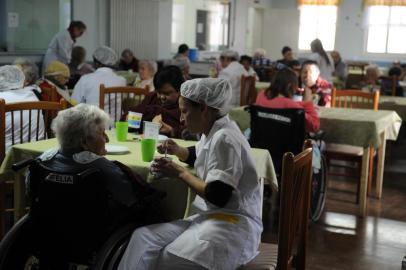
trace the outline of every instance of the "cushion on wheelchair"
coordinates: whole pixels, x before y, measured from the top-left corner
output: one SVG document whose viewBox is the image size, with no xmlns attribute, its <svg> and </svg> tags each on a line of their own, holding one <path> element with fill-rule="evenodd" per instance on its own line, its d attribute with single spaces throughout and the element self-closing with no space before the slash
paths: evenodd
<svg viewBox="0 0 406 270">
<path fill-rule="evenodd" d="M 250 143 L 252 147 L 267 149 L 270 151 L 276 172 L 279 176 L 282 168 L 282 161 L 284 153 L 291 152 L 295 155 L 302 151 L 305 135 L 305 126 L 304 109 L 274 109 L 251 105 L 249 109 L 251 116 L 251 130 Z"/>
</svg>

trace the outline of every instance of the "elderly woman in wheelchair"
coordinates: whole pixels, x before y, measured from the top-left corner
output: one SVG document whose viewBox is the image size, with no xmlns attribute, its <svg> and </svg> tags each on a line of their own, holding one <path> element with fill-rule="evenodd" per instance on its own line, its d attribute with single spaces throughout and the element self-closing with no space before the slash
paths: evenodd
<svg viewBox="0 0 406 270">
<path fill-rule="evenodd" d="M 108 140 L 105 129 L 110 120 L 105 112 L 92 105 L 81 104 L 77 106 L 60 112 L 51 125 L 60 145 L 60 149 L 47 151 L 38 158 L 19 166 L 30 165 L 27 184 L 31 205 L 30 212 L 13 227 L 0 244 L 0 269 L 72 269 L 72 265 L 85 265 L 95 269 L 115 269 L 117 263 L 133 229 L 139 226 L 158 221 L 155 207 L 162 194 L 151 187 L 139 176 L 120 163 L 110 161 L 102 156 L 106 154 L 105 145 Z"/>
</svg>

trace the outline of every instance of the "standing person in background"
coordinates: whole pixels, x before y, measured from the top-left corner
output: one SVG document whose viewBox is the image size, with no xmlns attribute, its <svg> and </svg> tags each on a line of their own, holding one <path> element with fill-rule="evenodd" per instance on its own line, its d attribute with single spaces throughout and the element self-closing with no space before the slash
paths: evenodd
<svg viewBox="0 0 406 270">
<path fill-rule="evenodd" d="M 230 106 L 236 107 L 240 105 L 241 80 L 241 75 L 248 76 L 248 73 L 242 65 L 237 61 L 239 57 L 237 51 L 227 50 L 221 53 L 220 57 L 220 61 L 223 68 L 220 72 L 218 78 L 226 79 L 230 82 L 232 89 L 232 96 Z"/>
<path fill-rule="evenodd" d="M 127 71 L 130 70 L 134 72 L 139 72 L 139 60 L 135 57 L 133 52 L 129 49 L 124 49 L 121 55 L 121 59 L 119 65 L 119 70 L 123 70 Z"/>
<path fill-rule="evenodd" d="M 290 47 L 286 46 L 284 46 L 281 52 L 283 57 L 282 59 L 277 60 L 277 62 L 282 64 L 286 66 L 288 66 L 289 63 L 294 60 L 293 53 L 292 49 Z"/>
<path fill-rule="evenodd" d="M 52 61 L 56 60 L 61 62 L 67 65 L 71 62 L 71 56 L 72 50 L 77 38 L 83 35 L 83 34 L 86 29 L 86 25 L 81 21 L 72 21 L 67 29 L 62 31 L 55 35 L 48 46 L 43 62 L 42 71 L 46 70 L 48 64 Z"/>
<path fill-rule="evenodd" d="M 317 64 L 320 70 L 320 74 L 322 78 L 326 80 L 330 83 L 332 83 L 332 75 L 335 69 L 334 68 L 334 62 L 330 54 L 329 54 L 325 51 L 321 42 L 319 39 L 315 39 L 310 43 L 312 53 L 309 58 L 311 60 L 315 61 Z"/>
<path fill-rule="evenodd" d="M 95 72 L 82 76 L 76 85 L 73 91 L 72 98 L 74 100 L 78 103 L 84 103 L 99 106 L 100 89 L 100 85 L 103 84 L 107 87 L 126 86 L 126 80 L 122 77 L 115 74 L 113 68 L 116 64 L 118 60 L 116 52 L 112 49 L 106 46 L 102 46 L 97 48 L 93 55 L 94 64 L 96 68 Z M 118 104 L 117 112 L 121 112 L 121 96 L 117 95 L 117 106 Z M 111 110 L 112 114 L 116 111 L 115 102 L 112 102 Z M 105 111 L 109 111 L 108 102 L 105 102 Z"/>
<path fill-rule="evenodd" d="M 249 76 L 254 76 L 257 82 L 258 80 L 259 82 L 259 78 L 257 74 L 253 68 L 252 65 L 252 57 L 251 57 L 247 55 L 244 55 L 240 57 L 240 64 L 243 65 L 243 66 L 248 73 Z"/>
</svg>

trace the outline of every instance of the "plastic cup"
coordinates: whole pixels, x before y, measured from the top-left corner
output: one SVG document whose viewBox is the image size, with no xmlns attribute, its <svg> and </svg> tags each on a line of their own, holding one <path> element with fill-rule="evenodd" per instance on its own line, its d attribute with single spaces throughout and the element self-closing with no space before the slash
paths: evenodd
<svg viewBox="0 0 406 270">
<path fill-rule="evenodd" d="M 115 129 L 116 137 L 117 141 L 119 141 L 123 142 L 127 140 L 128 128 L 128 122 L 117 122 L 115 123 L 116 131 Z"/>
<path fill-rule="evenodd" d="M 143 114 L 141 113 L 129 111 L 128 114 L 128 126 L 132 128 L 139 129 L 141 125 L 141 122 Z"/>
<path fill-rule="evenodd" d="M 148 138 L 145 138 L 141 139 L 141 150 L 142 160 L 145 162 L 149 162 L 153 160 L 155 152 L 156 146 L 156 140 L 154 139 Z"/>
</svg>

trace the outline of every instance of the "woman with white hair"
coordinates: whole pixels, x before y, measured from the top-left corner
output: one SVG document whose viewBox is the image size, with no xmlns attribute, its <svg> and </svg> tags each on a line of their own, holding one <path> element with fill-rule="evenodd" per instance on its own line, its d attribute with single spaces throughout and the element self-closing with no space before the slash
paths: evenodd
<svg viewBox="0 0 406 270">
<path fill-rule="evenodd" d="M 249 262 L 257 253 L 262 227 L 260 215 L 261 207 L 261 198 L 258 177 L 249 145 L 237 126 L 228 116 L 232 89 L 228 80 L 207 78 L 190 80 L 182 84 L 179 105 L 182 121 L 191 132 L 203 134 L 200 140 L 195 147 L 183 148 L 170 139 L 158 147 L 159 151 L 175 155 L 181 160 L 195 168 L 196 176 L 184 167 L 164 158 L 156 159 L 150 171 L 166 176 L 176 178 L 185 183 L 197 193 L 193 206 L 193 215 L 186 219 L 139 228 L 134 232 L 118 269 L 123 270 L 138 269 L 190 269 L 233 270 Z"/>
<path fill-rule="evenodd" d="M 40 101 L 37 95 L 30 86 L 24 87 L 25 77 L 23 72 L 16 66 L 5 65 L 0 67 L 0 98 L 4 100 L 7 103 L 34 101 Z M 38 120 L 39 122 L 38 134 L 39 138 L 43 138 L 44 134 L 44 123 L 42 114 L 37 117 L 38 112 L 35 110 L 31 112 L 31 128 L 29 125 L 29 120 L 30 111 L 24 111 L 22 118 L 24 122 L 22 127 L 23 141 L 21 142 L 35 141 L 37 133 L 35 132 Z M 20 123 L 20 112 L 15 112 L 13 118 L 9 111 L 6 115 L 5 135 L 6 151 L 13 145 L 12 134 L 21 134 Z M 15 143 L 21 143 L 19 135 L 14 138 L 16 138 Z M 14 123 L 14 130 L 12 130 L 12 123 Z"/>
<path fill-rule="evenodd" d="M 102 83 L 107 87 L 126 86 L 126 80 L 122 77 L 115 74 L 113 68 L 116 64 L 118 60 L 117 55 L 114 50 L 106 46 L 98 47 L 93 54 L 93 58 L 96 71 L 82 76 L 75 86 L 72 95 L 72 99 L 79 103 L 84 103 L 99 106 L 100 86 Z M 118 108 L 117 112 L 121 112 L 121 98 L 118 94 L 117 99 Z M 115 102 L 112 102 L 111 113 L 116 111 Z M 105 111 L 109 110 L 107 101 L 105 107 Z"/>
<path fill-rule="evenodd" d="M 245 69 L 238 61 L 239 60 L 239 56 L 237 52 L 232 50 L 228 50 L 222 52 L 220 56 L 220 61 L 223 69 L 219 73 L 219 78 L 227 79 L 231 83 L 232 91 L 231 105 L 235 107 L 240 105 L 241 81 L 241 76 L 249 76 L 248 72 Z"/>
<path fill-rule="evenodd" d="M 135 80 L 134 86 L 142 88 L 144 88 L 148 86 L 150 92 L 152 92 L 156 89 L 154 87 L 153 80 L 154 76 L 157 71 L 157 64 L 155 61 L 149 60 L 141 60 L 139 63 L 139 80 Z"/>
</svg>

